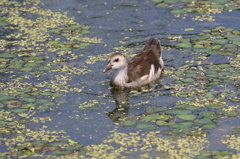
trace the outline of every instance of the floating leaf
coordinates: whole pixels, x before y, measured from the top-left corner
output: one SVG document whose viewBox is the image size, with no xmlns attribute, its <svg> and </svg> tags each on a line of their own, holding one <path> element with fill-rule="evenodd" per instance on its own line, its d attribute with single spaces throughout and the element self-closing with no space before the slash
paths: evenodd
<svg viewBox="0 0 240 159">
<path fill-rule="evenodd" d="M 52 32 L 55 34 L 60 34 L 61 32 L 60 33 L 61 29 L 53 29 L 49 31 Z"/>
<path fill-rule="evenodd" d="M 155 113 L 153 114 L 152 114 L 145 116 L 141 116 L 141 120 L 146 121 L 152 121 L 158 119 L 159 115 L 160 114 Z"/>
<path fill-rule="evenodd" d="M 19 124 L 19 123 L 14 121 L 13 122 L 9 122 L 5 125 L 11 126 L 14 126 Z"/>
<path fill-rule="evenodd" d="M 173 9 L 169 12 L 172 14 L 182 14 L 186 13 L 186 11 L 182 9 Z"/>
<path fill-rule="evenodd" d="M 81 33 L 84 34 L 90 33 L 90 31 L 88 30 L 82 30 Z"/>
<path fill-rule="evenodd" d="M 5 125 L 9 122 L 3 121 L 0 120 L 0 126 Z"/>
<path fill-rule="evenodd" d="M 185 77 L 194 77 L 198 75 L 195 73 L 190 73 L 185 75 L 187 76 Z"/>
<path fill-rule="evenodd" d="M 21 68 L 21 66 L 23 62 L 22 60 L 14 59 L 13 58 L 10 62 L 9 68 Z"/>
<path fill-rule="evenodd" d="M 155 6 L 160 7 L 164 8 L 169 7 L 169 4 L 165 3 L 160 3 Z"/>
<path fill-rule="evenodd" d="M 83 28 L 83 25 L 79 24 L 74 25 L 70 26 L 69 26 L 63 29 L 70 29 L 71 30 L 79 28 Z"/>
<path fill-rule="evenodd" d="M 234 117 L 238 115 L 240 113 L 237 111 L 232 110 L 230 111 L 223 111 L 223 114 L 228 117 Z"/>
<path fill-rule="evenodd" d="M 178 70 L 173 72 L 177 75 L 181 75 L 185 72 L 182 70 Z"/>
<path fill-rule="evenodd" d="M 158 3 L 163 2 L 163 0 L 152 0 L 153 2 Z"/>
<path fill-rule="evenodd" d="M 49 108 L 49 106 L 39 106 L 39 107 L 35 109 L 39 110 L 45 110 Z"/>
<path fill-rule="evenodd" d="M 22 102 L 15 100 L 9 100 L 4 102 L 6 103 L 8 108 L 16 108 L 21 106 L 22 104 Z"/>
<path fill-rule="evenodd" d="M 4 106 L 4 104 L 0 102 L 0 108 L 3 108 Z"/>
<path fill-rule="evenodd" d="M 149 129 L 147 130 L 152 129 L 156 129 L 157 127 L 157 126 L 150 123 L 138 123 L 136 127 L 136 128 L 141 129 L 145 129 L 143 130 Z"/>
<path fill-rule="evenodd" d="M 217 118 L 217 114 L 216 116 L 215 112 L 207 111 L 203 111 L 198 114 L 201 115 L 205 117 L 205 118 L 212 119 L 216 119 Z"/>
<path fill-rule="evenodd" d="M 36 99 L 36 103 L 41 104 L 47 104 L 52 102 L 46 99 Z"/>
<path fill-rule="evenodd" d="M 88 43 L 80 43 L 80 45 L 86 47 L 92 44 Z"/>
<path fill-rule="evenodd" d="M 172 109 L 174 110 L 169 110 L 165 112 L 168 114 L 189 114 L 192 112 L 188 110 L 178 109 Z"/>
<path fill-rule="evenodd" d="M 39 95 L 49 96 L 53 93 L 50 92 L 43 92 L 38 94 L 41 94 Z"/>
<path fill-rule="evenodd" d="M 230 40 L 226 39 L 216 39 L 212 40 L 214 43 L 223 44 L 229 43 L 227 42 Z"/>
<path fill-rule="evenodd" d="M 177 47 L 184 48 L 188 48 L 192 46 L 192 44 L 188 42 L 184 43 L 180 43 L 176 44 Z"/>
<path fill-rule="evenodd" d="M 33 140 L 33 145 L 40 147 L 48 143 L 48 141 L 42 140 L 35 140 L 34 142 Z"/>
<path fill-rule="evenodd" d="M 56 147 L 59 146 L 62 146 L 66 144 L 66 142 L 64 141 L 57 141 L 59 142 L 54 142 L 49 145 Z"/>
<path fill-rule="evenodd" d="M 173 107 L 183 109 L 193 110 L 200 109 L 200 108 L 196 106 L 186 105 L 176 105 Z"/>
<path fill-rule="evenodd" d="M 220 84 L 221 83 L 217 81 L 213 82 L 211 82 L 206 85 L 215 86 Z"/>
<path fill-rule="evenodd" d="M 35 63 L 27 63 L 23 66 L 26 67 L 34 67 L 38 65 Z"/>
<path fill-rule="evenodd" d="M 43 71 L 50 70 L 50 67 L 48 66 L 42 66 L 38 68 L 38 70 Z"/>
<path fill-rule="evenodd" d="M 82 147 L 84 146 L 81 144 L 74 144 L 76 145 L 71 145 L 66 147 L 65 149 L 69 151 L 72 151 L 77 150 Z"/>
<path fill-rule="evenodd" d="M 184 82 L 190 82 L 188 83 L 193 82 L 194 82 L 194 79 L 192 78 L 188 78 L 181 80 Z"/>
<path fill-rule="evenodd" d="M 213 122 L 209 122 L 205 124 L 202 126 L 202 129 L 212 129 L 217 128 L 217 125 Z"/>
<path fill-rule="evenodd" d="M 8 96 L 0 95 L 0 100 L 4 100 L 13 99 L 16 97 Z"/>
<path fill-rule="evenodd" d="M 240 41 L 233 41 L 234 46 L 235 45 L 240 46 Z"/>
<path fill-rule="evenodd" d="M 36 106 L 33 104 L 29 104 L 31 103 L 23 105 L 22 106 L 21 108 L 27 109 L 30 108 L 34 108 Z"/>
<path fill-rule="evenodd" d="M 0 26 L 5 26 L 9 24 L 5 22 L 1 22 L 0 20 Z"/>
<path fill-rule="evenodd" d="M 168 122 L 159 120 L 159 121 L 156 122 L 157 125 L 162 126 L 166 126 L 176 124 L 173 122 Z"/>
<path fill-rule="evenodd" d="M 22 113 L 28 110 L 29 109 L 9 109 L 10 112 L 17 113 Z"/>
<path fill-rule="evenodd" d="M 183 114 L 179 114 L 178 116 L 177 114 L 177 117 L 183 120 L 194 120 L 196 117 L 196 115 Z"/>
<path fill-rule="evenodd" d="M 229 11 L 233 10 L 240 9 L 236 6 L 230 6 L 223 9 L 226 10 L 231 10 Z"/>
<path fill-rule="evenodd" d="M 224 4 L 229 2 L 229 0 L 213 0 L 217 3 L 220 4 Z"/>
<path fill-rule="evenodd" d="M 20 98 L 20 100 L 27 102 L 33 102 L 37 99 L 33 97 L 27 97 L 25 98 Z"/>
<path fill-rule="evenodd" d="M 220 9 L 224 7 L 223 5 L 219 4 L 212 4 L 210 7 L 214 9 Z"/>
<path fill-rule="evenodd" d="M 209 103 L 211 104 L 207 104 L 206 107 L 212 109 L 218 109 L 222 107 L 223 107 L 223 105 L 216 103 Z"/>
<path fill-rule="evenodd" d="M 67 151 L 63 151 L 55 150 L 57 151 L 53 151 L 52 154 L 55 155 L 66 155 L 72 153 L 70 151 L 66 150 Z"/>
<path fill-rule="evenodd" d="M 214 45 L 207 47 L 208 49 L 219 50 L 222 48 L 222 45 Z"/>
<path fill-rule="evenodd" d="M 18 70 L 26 72 L 32 71 L 32 67 L 23 67 Z"/>
<path fill-rule="evenodd" d="M 168 0 L 164 2 L 171 4 L 179 2 L 181 0 Z"/>
<path fill-rule="evenodd" d="M 203 125 L 207 123 L 211 123 L 212 121 L 213 120 L 206 118 L 202 118 L 204 119 L 200 119 L 196 121 L 195 122 L 196 125 Z"/>
<path fill-rule="evenodd" d="M 13 58 L 17 56 L 15 54 L 5 53 L 0 53 L 0 57 L 9 58 Z"/>
<path fill-rule="evenodd" d="M 128 119 L 125 120 L 121 123 L 126 126 L 131 126 L 135 125 L 136 121 L 136 120 L 128 118 Z"/>
<path fill-rule="evenodd" d="M 162 120 L 169 120 L 173 117 L 171 115 L 167 115 L 164 114 L 160 115 L 159 114 L 159 119 Z"/>
</svg>

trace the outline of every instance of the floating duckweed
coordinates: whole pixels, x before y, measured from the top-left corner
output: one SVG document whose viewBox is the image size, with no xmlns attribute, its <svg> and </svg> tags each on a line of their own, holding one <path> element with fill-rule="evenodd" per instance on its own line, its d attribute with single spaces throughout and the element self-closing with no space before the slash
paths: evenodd
<svg viewBox="0 0 240 159">
<path fill-rule="evenodd" d="M 236 151 L 240 151 L 239 145 L 240 137 L 239 137 L 235 135 L 225 135 L 226 139 L 224 139 L 223 138 L 222 143 L 227 145 L 227 147 Z"/>
</svg>

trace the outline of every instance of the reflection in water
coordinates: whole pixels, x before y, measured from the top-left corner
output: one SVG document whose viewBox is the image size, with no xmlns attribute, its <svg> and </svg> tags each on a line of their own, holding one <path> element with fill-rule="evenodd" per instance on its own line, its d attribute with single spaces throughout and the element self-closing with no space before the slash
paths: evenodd
<svg viewBox="0 0 240 159">
<path fill-rule="evenodd" d="M 116 108 L 112 111 L 105 114 L 114 122 L 120 122 L 126 118 L 128 114 L 130 106 L 129 101 L 129 94 L 131 94 L 134 92 L 138 94 L 140 93 L 141 94 L 150 93 L 152 89 L 153 90 L 156 90 L 156 88 L 161 88 L 162 85 L 159 84 L 155 85 L 154 82 L 143 86 L 128 89 L 112 88 L 111 91 L 112 94 L 116 104 Z"/>
<path fill-rule="evenodd" d="M 125 118 L 126 117 L 127 117 L 130 105 L 129 107 L 128 93 L 129 95 L 129 89 L 125 89 L 125 90 L 113 88 L 112 90 L 111 88 L 111 93 L 112 93 L 115 100 L 116 106 L 116 107 L 112 112 L 106 113 L 111 120 L 115 122 L 119 122 Z"/>
</svg>

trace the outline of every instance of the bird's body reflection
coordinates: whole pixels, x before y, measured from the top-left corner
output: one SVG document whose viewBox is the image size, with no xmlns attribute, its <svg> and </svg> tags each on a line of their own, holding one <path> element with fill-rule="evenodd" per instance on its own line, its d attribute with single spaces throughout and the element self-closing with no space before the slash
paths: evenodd
<svg viewBox="0 0 240 159">
<path fill-rule="evenodd" d="M 115 122 L 119 122 L 125 118 L 127 117 L 129 110 L 130 105 L 129 104 L 129 91 L 131 90 L 127 89 L 123 89 L 125 90 L 114 88 L 113 89 L 112 87 L 111 92 L 114 98 L 116 104 L 116 108 L 112 111 L 108 113 L 106 113 L 111 120 Z"/>
<path fill-rule="evenodd" d="M 115 87 L 111 89 L 111 92 L 115 101 L 116 105 L 116 107 L 113 111 L 106 113 L 111 120 L 115 122 L 120 122 L 125 119 L 126 119 L 129 111 L 130 106 L 129 99 L 129 93 L 130 95 L 131 91 L 144 92 L 148 92 L 153 89 L 154 89 L 151 84 L 149 84 L 147 85 L 130 89 L 126 89 L 116 88 Z"/>
</svg>

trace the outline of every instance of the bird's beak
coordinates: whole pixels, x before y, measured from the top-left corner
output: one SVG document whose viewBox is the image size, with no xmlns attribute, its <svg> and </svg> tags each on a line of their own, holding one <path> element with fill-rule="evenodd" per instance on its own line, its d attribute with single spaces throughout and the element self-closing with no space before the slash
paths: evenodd
<svg viewBox="0 0 240 159">
<path fill-rule="evenodd" d="M 108 70 L 112 69 L 112 66 L 110 62 L 109 62 L 105 69 L 104 69 L 103 73 L 107 72 Z"/>
</svg>

